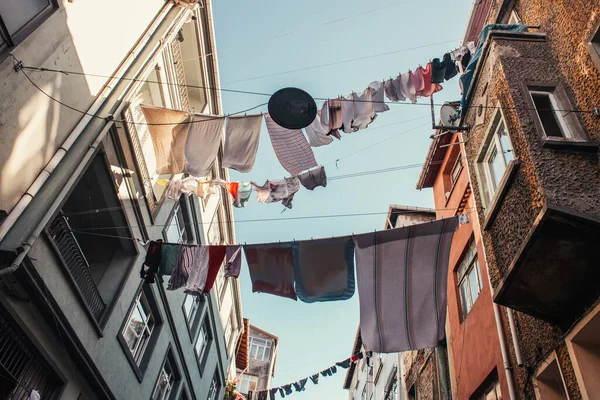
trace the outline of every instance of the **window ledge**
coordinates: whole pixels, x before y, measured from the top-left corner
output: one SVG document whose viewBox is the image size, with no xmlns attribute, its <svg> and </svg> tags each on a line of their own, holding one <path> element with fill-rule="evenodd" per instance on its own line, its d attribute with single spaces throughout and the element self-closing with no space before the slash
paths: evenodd
<svg viewBox="0 0 600 400">
<path fill-rule="evenodd" d="M 489 205 L 485 212 L 485 220 L 483 226 L 483 230 L 488 230 L 495 219 L 497 215 L 509 188 L 521 164 L 520 160 L 511 160 L 508 165 L 505 173 L 498 187 L 493 200 Z"/>
<path fill-rule="evenodd" d="M 600 143 L 591 141 L 584 141 L 569 139 L 555 139 L 545 138 L 543 144 L 544 147 L 553 149 L 576 150 L 595 152 L 599 149 Z"/>
</svg>

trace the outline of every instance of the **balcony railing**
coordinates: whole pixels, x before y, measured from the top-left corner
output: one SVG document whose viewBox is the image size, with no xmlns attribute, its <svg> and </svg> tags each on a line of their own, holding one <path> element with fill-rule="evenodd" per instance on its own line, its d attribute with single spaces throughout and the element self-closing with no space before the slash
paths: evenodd
<svg viewBox="0 0 600 400">
<path fill-rule="evenodd" d="M 0 313 L 0 394 L 3 399 L 26 399 L 34 389 L 39 393 L 42 399 L 57 399 L 62 385 L 58 378 L 42 359 L 35 349 L 23 335 L 18 333 L 4 316 Z"/>
<path fill-rule="evenodd" d="M 107 307 L 100 294 L 91 274 L 89 264 L 78 243 L 65 217 L 59 214 L 50 225 L 47 230 L 50 238 L 79 291 L 83 299 L 96 321 L 100 321 Z"/>
</svg>

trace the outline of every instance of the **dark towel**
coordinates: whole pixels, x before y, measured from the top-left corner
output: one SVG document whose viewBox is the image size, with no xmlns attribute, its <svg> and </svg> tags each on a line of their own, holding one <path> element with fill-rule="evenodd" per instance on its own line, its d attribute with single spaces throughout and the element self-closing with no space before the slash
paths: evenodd
<svg viewBox="0 0 600 400">
<path fill-rule="evenodd" d="M 443 83 L 445 78 L 446 72 L 446 67 L 445 63 L 440 60 L 439 58 L 435 58 L 434 60 L 433 58 L 431 65 L 432 69 L 431 82 L 434 83 Z"/>
<path fill-rule="evenodd" d="M 451 57 L 450 53 L 446 53 L 443 57 L 443 61 L 445 65 L 445 80 L 449 80 L 453 78 L 457 75 L 457 71 L 456 66 L 452 60 Z"/>
<path fill-rule="evenodd" d="M 314 385 L 318 384 L 319 374 L 315 374 L 310 377 L 310 378 Z"/>
</svg>

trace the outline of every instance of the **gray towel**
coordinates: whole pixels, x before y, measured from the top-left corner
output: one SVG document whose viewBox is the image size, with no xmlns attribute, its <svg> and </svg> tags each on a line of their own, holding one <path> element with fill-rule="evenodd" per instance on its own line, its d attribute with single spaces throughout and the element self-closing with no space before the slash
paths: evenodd
<svg viewBox="0 0 600 400">
<path fill-rule="evenodd" d="M 216 159 L 223 135 L 224 118 L 216 118 L 208 116 L 198 115 L 193 115 L 185 147 L 185 172 L 195 177 L 202 177 L 209 174 Z"/>
<path fill-rule="evenodd" d="M 258 148 L 262 121 L 262 114 L 257 115 L 240 117 L 228 117 L 226 125 L 226 134 L 223 159 L 222 163 L 224 168 L 231 168 L 241 172 L 249 172 L 254 165 Z"/>
<path fill-rule="evenodd" d="M 458 225 L 458 218 L 454 217 L 437 221 L 400 228 L 358 235 L 354 236 L 360 308 L 360 326 L 363 343 L 366 350 L 381 353 L 401 352 L 411 350 L 433 347 L 444 337 L 449 256 L 452 239 Z"/>
<path fill-rule="evenodd" d="M 303 171 L 310 169 L 317 166 L 314 154 L 306 138 L 303 134 L 301 130 L 290 130 L 282 127 L 275 123 L 268 114 L 265 114 L 266 123 L 272 145 L 278 159 L 283 167 L 293 176 L 297 176 Z"/>
</svg>

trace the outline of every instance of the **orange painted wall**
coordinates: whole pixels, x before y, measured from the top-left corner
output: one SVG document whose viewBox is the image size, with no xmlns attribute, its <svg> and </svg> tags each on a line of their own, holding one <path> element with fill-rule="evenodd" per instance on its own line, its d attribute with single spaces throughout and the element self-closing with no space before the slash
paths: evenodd
<svg viewBox="0 0 600 400">
<path fill-rule="evenodd" d="M 495 369 L 501 386 L 503 398 L 509 398 L 494 315 L 489 281 L 480 238 L 481 234 L 474 210 L 475 204 L 470 194 L 464 211 L 469 213 L 470 223 L 461 225 L 455 234 L 451 248 L 448 281 L 448 293 L 447 328 L 448 346 L 452 379 L 453 398 L 461 400 L 470 398 Z M 450 217 L 454 215 L 469 185 L 468 173 L 465 166 L 453 187 L 449 190 L 448 176 L 444 177 L 444 173 L 448 174 L 461 151 L 462 144 L 449 147 L 433 186 L 434 200 L 438 218 Z M 472 308 L 463 321 L 456 272 L 459 263 L 473 236 L 476 242 L 482 283 L 483 288 Z M 454 134 L 453 142 L 458 141 L 458 134 Z M 444 194 L 451 191 L 449 198 Z"/>
</svg>

